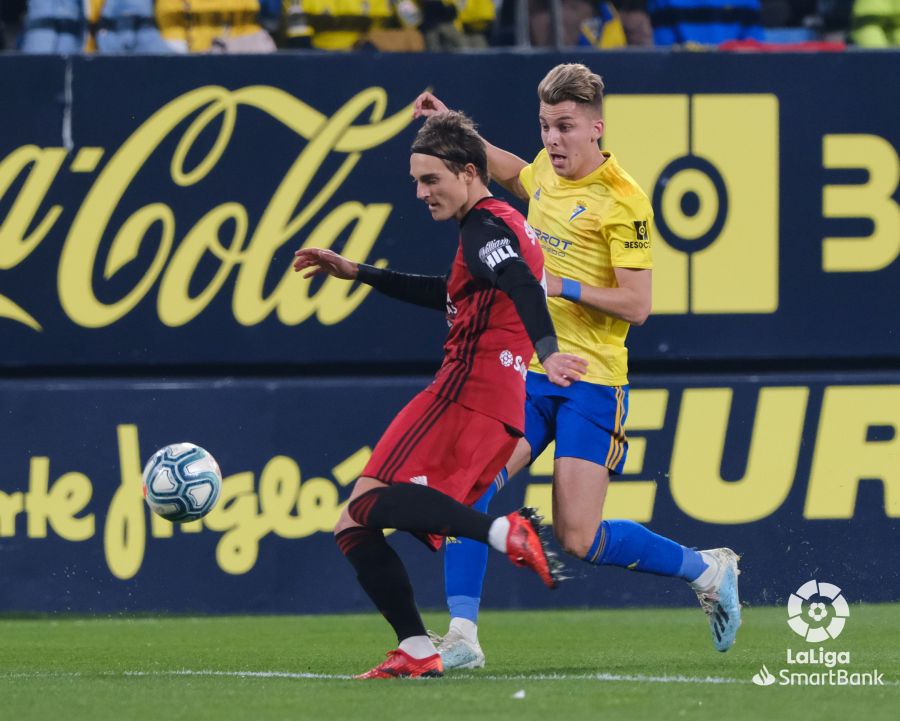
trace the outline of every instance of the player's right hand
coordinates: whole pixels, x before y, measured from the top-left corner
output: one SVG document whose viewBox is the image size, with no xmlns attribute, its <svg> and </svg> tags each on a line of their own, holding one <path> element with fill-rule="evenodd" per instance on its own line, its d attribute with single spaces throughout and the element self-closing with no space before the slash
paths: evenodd
<svg viewBox="0 0 900 721">
<path fill-rule="evenodd" d="M 304 278 L 311 278 L 325 273 L 341 279 L 352 280 L 358 276 L 358 264 L 349 260 L 329 249 L 307 248 L 301 248 L 295 252 L 295 259 L 293 266 L 295 272 L 299 272 L 309 268 L 313 269 L 303 275 Z"/>
<path fill-rule="evenodd" d="M 542 364 L 550 381 L 556 385 L 566 387 L 579 380 L 587 371 L 588 363 L 580 357 L 572 354 L 556 352 L 544 359 Z"/>
<path fill-rule="evenodd" d="M 420 94 L 416 99 L 414 106 L 414 119 L 422 117 L 427 118 L 440 113 L 447 112 L 449 109 L 443 102 L 431 93 L 426 91 Z"/>
</svg>

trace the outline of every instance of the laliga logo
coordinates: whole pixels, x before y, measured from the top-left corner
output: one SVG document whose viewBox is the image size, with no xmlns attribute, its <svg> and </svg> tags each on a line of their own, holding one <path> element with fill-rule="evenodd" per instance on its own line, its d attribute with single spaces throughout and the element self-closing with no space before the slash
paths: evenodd
<svg viewBox="0 0 900 721">
<path fill-rule="evenodd" d="M 804 637 L 807 642 L 814 643 L 838 637 L 842 631 L 849 613 L 848 603 L 841 594 L 841 589 L 830 583 L 822 583 L 812 580 L 802 585 L 788 600 L 788 624 L 795 633 Z M 829 605 L 834 613 L 829 614 Z M 814 596 L 818 600 L 810 601 Z M 807 603 L 805 610 L 803 603 Z"/>
</svg>

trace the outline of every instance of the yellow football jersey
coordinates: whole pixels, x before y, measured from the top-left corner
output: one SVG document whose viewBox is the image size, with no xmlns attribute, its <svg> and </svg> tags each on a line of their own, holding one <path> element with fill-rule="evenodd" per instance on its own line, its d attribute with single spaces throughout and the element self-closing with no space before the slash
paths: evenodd
<svg viewBox="0 0 900 721">
<path fill-rule="evenodd" d="M 546 150 L 542 150 L 531 164 L 522 169 L 519 175 L 520 183 L 529 195 L 528 223 L 535 231 L 545 255 L 545 266 L 551 273 L 597 287 L 617 287 L 614 268 L 650 269 L 652 265 L 650 229 L 653 213 L 649 199 L 635 181 L 620 166 L 612 154 L 604 151 L 606 161 L 592 173 L 577 181 L 566 180 L 555 173 Z M 589 369 L 583 380 L 604 385 L 616 386 L 627 384 L 627 352 L 625 341 L 630 324 L 586 305 L 559 298 L 548 298 L 548 306 L 558 335 L 561 351 L 578 354 L 589 362 Z M 535 356 L 529 370 L 545 372 Z"/>
</svg>

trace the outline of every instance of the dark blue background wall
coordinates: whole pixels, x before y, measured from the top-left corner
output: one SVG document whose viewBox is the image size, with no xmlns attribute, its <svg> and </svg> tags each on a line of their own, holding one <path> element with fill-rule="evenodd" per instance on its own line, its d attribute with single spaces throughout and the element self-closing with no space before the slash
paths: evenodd
<svg viewBox="0 0 900 721">
<path fill-rule="evenodd" d="M 339 506 L 383 428 L 439 362 L 445 325 L 441 316 L 391 301 L 339 281 L 308 283 L 288 271 L 293 251 L 302 244 L 334 247 L 353 257 L 405 270 L 443 273 L 454 251 L 455 229 L 432 223 L 408 180 L 407 150 L 416 129 L 408 106 L 426 86 L 479 120 L 484 135 L 528 159 L 540 149 L 534 87 L 558 56 L 287 56 L 260 58 L 0 58 L 0 363 L 6 377 L 0 384 L 0 609 L 286 611 L 367 608 L 329 535 Z M 607 78 L 607 145 L 655 200 L 654 317 L 629 337 L 633 372 L 629 467 L 610 493 L 608 513 L 635 518 L 692 546 L 730 545 L 745 554 L 744 593 L 751 602 L 775 602 L 815 575 L 839 584 L 851 598 L 900 599 L 900 577 L 891 571 L 900 515 L 900 335 L 895 307 L 900 278 L 900 212 L 898 208 L 898 109 L 858 80 L 898 74 L 898 54 L 773 55 L 625 54 L 578 56 Z M 157 446 L 188 439 L 213 451 L 226 475 L 224 498 L 202 525 L 177 528 L 148 515 L 136 486 L 142 463 Z M 578 578 L 554 595 L 495 557 L 485 592 L 488 606 L 690 603 L 682 586 L 616 570 L 576 569 Z M 425 605 L 441 604 L 440 564 L 417 543 L 399 537 Z M 547 499 L 548 465 L 541 461 L 498 499 L 498 508 Z"/>
</svg>

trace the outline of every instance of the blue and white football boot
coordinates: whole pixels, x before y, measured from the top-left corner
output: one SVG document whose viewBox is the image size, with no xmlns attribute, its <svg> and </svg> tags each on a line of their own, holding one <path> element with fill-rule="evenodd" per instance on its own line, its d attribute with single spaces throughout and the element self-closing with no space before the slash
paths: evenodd
<svg viewBox="0 0 900 721">
<path fill-rule="evenodd" d="M 740 573 L 738 567 L 739 555 L 727 547 L 700 551 L 709 568 L 690 586 L 695 592 L 702 608 L 707 615 L 715 648 L 721 652 L 726 652 L 733 646 L 737 632 L 741 624 L 741 608 L 738 590 L 738 577 Z"/>
<path fill-rule="evenodd" d="M 477 626 L 473 623 L 466 620 L 452 619 L 449 631 L 445 636 L 441 637 L 429 631 L 430 638 L 434 642 L 443 662 L 445 670 L 483 668 L 485 664 L 485 657 L 477 637 Z"/>
</svg>

